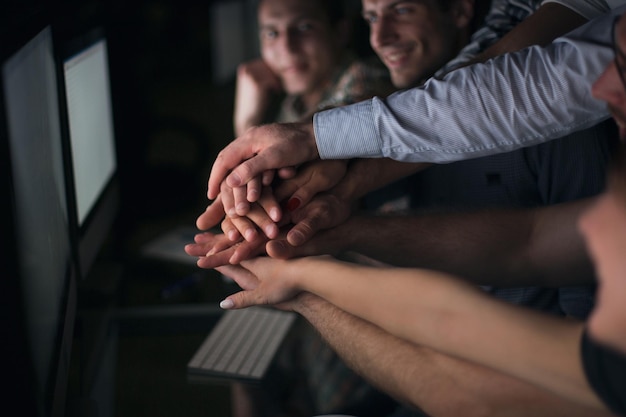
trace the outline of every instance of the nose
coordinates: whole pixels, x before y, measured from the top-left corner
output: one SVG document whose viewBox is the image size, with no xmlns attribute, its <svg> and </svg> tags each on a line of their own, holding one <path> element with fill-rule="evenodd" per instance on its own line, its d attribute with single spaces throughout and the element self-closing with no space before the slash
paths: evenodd
<svg viewBox="0 0 626 417">
<path fill-rule="evenodd" d="M 297 32 L 292 30 L 286 30 L 281 39 L 281 47 L 285 52 L 292 53 L 296 52 L 299 48 L 299 38 Z"/>
<path fill-rule="evenodd" d="M 370 43 L 374 49 L 384 46 L 396 40 L 397 39 L 397 35 L 394 24 L 391 17 L 385 16 L 380 16 L 376 22 L 370 26 Z"/>
</svg>

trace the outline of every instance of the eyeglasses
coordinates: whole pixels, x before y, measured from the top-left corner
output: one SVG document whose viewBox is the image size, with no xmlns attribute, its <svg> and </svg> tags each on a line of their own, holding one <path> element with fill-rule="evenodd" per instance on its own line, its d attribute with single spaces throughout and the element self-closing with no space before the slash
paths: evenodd
<svg viewBox="0 0 626 417">
<path fill-rule="evenodd" d="M 626 54 L 620 50 L 617 41 L 616 31 L 616 27 L 618 23 L 621 15 L 615 18 L 613 22 L 612 29 L 613 38 L 614 60 L 616 67 L 618 73 L 625 89 L 626 89 Z"/>
</svg>

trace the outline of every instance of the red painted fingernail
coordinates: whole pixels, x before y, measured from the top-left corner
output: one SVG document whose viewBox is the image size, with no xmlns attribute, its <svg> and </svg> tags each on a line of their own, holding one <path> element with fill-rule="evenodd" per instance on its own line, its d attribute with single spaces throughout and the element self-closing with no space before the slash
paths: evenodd
<svg viewBox="0 0 626 417">
<path fill-rule="evenodd" d="M 300 205 L 301 202 L 300 199 L 293 197 L 295 198 L 291 198 L 287 203 L 287 210 L 289 211 L 293 211 L 297 209 Z"/>
</svg>

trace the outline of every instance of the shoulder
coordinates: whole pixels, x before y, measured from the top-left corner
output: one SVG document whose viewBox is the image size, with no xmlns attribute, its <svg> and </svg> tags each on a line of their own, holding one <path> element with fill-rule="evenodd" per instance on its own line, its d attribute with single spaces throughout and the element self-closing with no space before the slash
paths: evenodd
<svg viewBox="0 0 626 417">
<path fill-rule="evenodd" d="M 338 74 L 332 86 L 329 90 L 320 104 L 320 108 L 324 108 L 335 107 L 354 103 L 377 96 L 385 96 L 396 90 L 390 80 L 389 73 L 385 66 L 375 58 L 369 59 L 353 59 L 346 63 Z"/>
</svg>

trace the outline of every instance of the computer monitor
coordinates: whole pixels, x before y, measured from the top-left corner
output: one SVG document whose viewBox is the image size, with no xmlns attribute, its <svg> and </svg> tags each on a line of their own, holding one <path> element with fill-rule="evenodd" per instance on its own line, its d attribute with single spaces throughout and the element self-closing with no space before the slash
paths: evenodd
<svg viewBox="0 0 626 417">
<path fill-rule="evenodd" d="M 71 159 L 70 177 L 70 209 L 71 221 L 78 237 L 77 246 L 80 274 L 83 278 L 87 276 L 104 242 L 110 234 L 118 213 L 120 196 L 115 141 L 107 44 L 104 32 L 101 28 L 94 28 L 82 34 L 69 36 L 61 41 L 61 71 L 63 75 L 61 83 L 63 85 L 66 115 L 64 127 L 69 139 Z"/>
<path fill-rule="evenodd" d="M 40 17 L 34 16 L 12 27 L 0 29 L 0 171 L 0 190 L 2 198 L 0 267 L 3 273 L 0 282 L 0 318 L 3 336 L 0 350 L 1 374 L 5 382 L 1 391 L 3 411 L 15 410 L 16 415 L 44 417 L 64 415 L 76 306 L 76 268 L 73 255 L 69 224 L 59 106 L 57 68 L 55 60 L 51 30 Z"/>
</svg>

